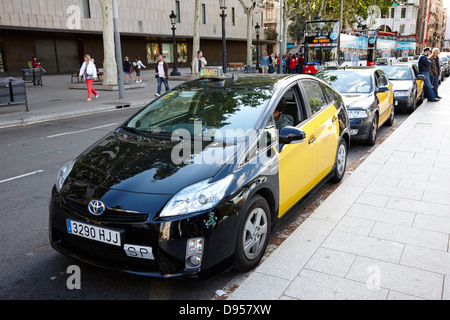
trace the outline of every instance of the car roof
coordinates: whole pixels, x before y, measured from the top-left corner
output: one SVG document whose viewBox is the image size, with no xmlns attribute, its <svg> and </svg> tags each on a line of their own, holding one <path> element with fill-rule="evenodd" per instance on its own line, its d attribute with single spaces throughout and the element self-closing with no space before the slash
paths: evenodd
<svg viewBox="0 0 450 320">
<path fill-rule="evenodd" d="M 197 78 L 187 81 L 179 86 L 185 89 L 203 87 L 207 83 L 214 85 L 214 83 L 220 83 L 220 87 L 256 89 L 273 90 L 279 85 L 281 85 L 305 78 L 314 79 L 316 78 L 308 75 L 282 74 L 269 74 L 265 75 L 259 74 L 227 74 L 225 77 L 216 79 L 212 78 Z"/>
</svg>

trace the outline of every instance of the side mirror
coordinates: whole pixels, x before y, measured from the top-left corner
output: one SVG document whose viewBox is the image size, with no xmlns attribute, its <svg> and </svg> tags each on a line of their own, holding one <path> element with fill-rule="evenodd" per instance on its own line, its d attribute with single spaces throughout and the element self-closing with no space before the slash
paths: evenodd
<svg viewBox="0 0 450 320">
<path fill-rule="evenodd" d="M 422 74 L 418 74 L 420 75 L 417 75 L 416 79 L 417 77 L 417 80 L 425 80 L 425 76 Z"/>
<path fill-rule="evenodd" d="M 385 86 L 382 86 L 378 88 L 377 93 L 383 92 L 387 92 L 390 91 L 389 87 Z"/>
<path fill-rule="evenodd" d="M 284 144 L 298 143 L 303 142 L 306 138 L 306 133 L 303 131 L 297 128 L 291 126 L 288 126 L 281 128 L 279 134 L 279 143 Z"/>
</svg>

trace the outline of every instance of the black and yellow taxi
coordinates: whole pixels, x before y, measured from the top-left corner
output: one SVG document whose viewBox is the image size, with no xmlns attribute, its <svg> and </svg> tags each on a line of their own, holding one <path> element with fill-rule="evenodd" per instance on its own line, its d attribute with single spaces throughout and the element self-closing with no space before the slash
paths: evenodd
<svg viewBox="0 0 450 320">
<path fill-rule="evenodd" d="M 194 276 L 213 273 L 225 266 L 246 272 L 256 266 L 264 254 L 272 228 L 292 212 L 291 208 L 325 181 L 339 182 L 344 175 L 350 138 L 348 117 L 341 95 L 326 83 L 311 76 L 295 75 L 246 75 L 222 77 L 221 68 L 204 68 L 202 77 L 187 81 L 154 100 L 86 150 L 75 159 L 61 168 L 51 194 L 49 209 L 49 233 L 52 247 L 66 255 L 97 266 L 137 274 L 157 277 Z"/>
<path fill-rule="evenodd" d="M 346 104 L 351 127 L 350 131 L 352 140 L 365 142 L 368 146 L 373 146 L 376 142 L 378 130 L 383 124 L 393 125 L 394 121 L 394 95 L 392 85 L 383 70 L 378 67 L 331 67 L 317 73 L 316 77 L 325 81 L 342 94 L 342 96 Z"/>
<path fill-rule="evenodd" d="M 424 81 L 419 74 L 419 70 L 417 64 L 407 62 L 405 63 L 389 64 L 379 65 L 378 67 L 382 69 L 386 74 L 393 87 L 394 93 L 394 101 L 395 109 L 399 109 L 411 113 L 423 102 L 424 96 Z"/>
</svg>

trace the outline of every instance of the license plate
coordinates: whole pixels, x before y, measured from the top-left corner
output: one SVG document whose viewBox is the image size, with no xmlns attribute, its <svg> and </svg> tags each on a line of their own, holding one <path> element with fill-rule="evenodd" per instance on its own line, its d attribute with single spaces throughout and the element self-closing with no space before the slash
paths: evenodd
<svg viewBox="0 0 450 320">
<path fill-rule="evenodd" d="M 121 246 L 121 241 L 120 232 L 79 222 L 67 219 L 67 230 L 69 234 L 77 235 L 78 236 L 89 239 L 109 244 L 117 246 Z"/>
<path fill-rule="evenodd" d="M 141 246 L 128 244 L 124 244 L 124 250 L 127 256 L 137 258 L 152 260 L 154 260 L 154 257 L 152 251 L 152 247 L 145 246 Z"/>
</svg>

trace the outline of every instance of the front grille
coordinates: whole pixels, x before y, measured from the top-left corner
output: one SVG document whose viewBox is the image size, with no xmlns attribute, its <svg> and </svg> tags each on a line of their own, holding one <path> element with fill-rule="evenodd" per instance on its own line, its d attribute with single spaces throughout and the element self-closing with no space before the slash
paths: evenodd
<svg viewBox="0 0 450 320">
<path fill-rule="evenodd" d="M 77 214 L 87 218 L 91 220 L 112 222 L 133 223 L 141 223 L 147 221 L 148 217 L 148 214 L 145 214 L 127 211 L 110 208 L 107 208 L 105 212 L 100 216 L 95 216 L 91 214 L 88 210 L 88 205 L 66 198 L 62 200 L 62 205 L 69 209 L 73 212 Z"/>
</svg>

